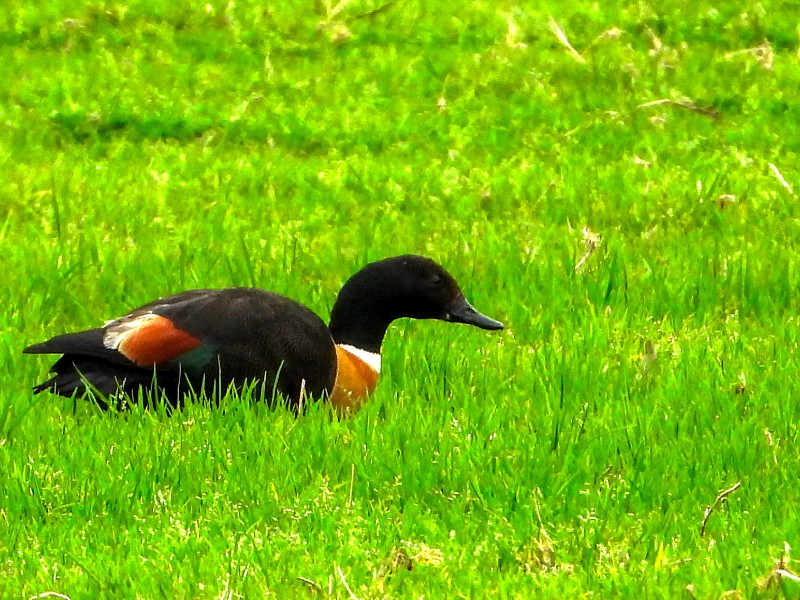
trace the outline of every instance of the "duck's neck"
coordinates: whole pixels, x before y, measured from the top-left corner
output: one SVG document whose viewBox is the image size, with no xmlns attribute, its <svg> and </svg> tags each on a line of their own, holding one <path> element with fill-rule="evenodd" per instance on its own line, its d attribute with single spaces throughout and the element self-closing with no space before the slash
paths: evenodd
<svg viewBox="0 0 800 600">
<path fill-rule="evenodd" d="M 342 306 L 341 302 L 337 301 L 332 310 L 329 328 L 335 344 L 348 346 L 375 354 L 379 354 L 388 327 L 392 320 L 380 315 L 368 306 L 359 307 L 352 305 Z"/>
<path fill-rule="evenodd" d="M 382 318 L 379 306 L 367 296 L 362 297 L 341 293 L 331 312 L 329 329 L 336 345 L 337 361 L 337 375 L 331 398 L 332 405 L 341 413 L 351 412 L 358 409 L 375 388 L 381 369 L 380 349 L 388 326 L 392 319 Z"/>
<path fill-rule="evenodd" d="M 385 261 L 381 261 L 369 265 L 359 271 L 344 284 L 331 311 L 329 329 L 336 344 L 343 344 L 378 355 L 389 324 L 401 315 L 398 309 L 398 293 L 396 277 L 393 266 Z"/>
</svg>

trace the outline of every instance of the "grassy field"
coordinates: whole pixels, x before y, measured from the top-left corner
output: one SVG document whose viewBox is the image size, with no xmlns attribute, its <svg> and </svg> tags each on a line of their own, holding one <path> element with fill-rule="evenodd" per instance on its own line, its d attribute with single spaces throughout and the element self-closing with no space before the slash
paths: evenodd
<svg viewBox="0 0 800 600">
<path fill-rule="evenodd" d="M 800 33 L 794 1 L 606 3 L 374 2 L 219 2 L 25 0 L 0 6 L 0 362 L 0 598 L 29 598 L 54 591 L 72 598 L 438 598 L 453 597 L 798 598 L 800 530 L 800 376 L 799 269 Z M 322 405 L 302 417 L 231 397 L 220 411 L 193 404 L 172 418 L 162 411 L 101 414 L 90 403 L 30 394 L 49 366 L 47 359 L 21 355 L 22 347 L 59 333 L 97 325 L 155 297 L 195 287 L 252 285 L 286 293 L 327 317 L 341 283 L 367 261 L 405 252 L 428 254 L 452 271 L 477 309 L 506 323 L 506 331 L 493 333 L 436 322 L 397 322 L 386 336 L 383 379 L 367 409 L 340 422 Z"/>
</svg>

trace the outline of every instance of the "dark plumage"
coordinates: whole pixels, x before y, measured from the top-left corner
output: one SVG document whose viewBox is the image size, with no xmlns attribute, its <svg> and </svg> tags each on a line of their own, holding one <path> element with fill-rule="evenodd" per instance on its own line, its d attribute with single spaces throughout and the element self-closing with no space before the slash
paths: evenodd
<svg viewBox="0 0 800 600">
<path fill-rule="evenodd" d="M 37 393 L 46 390 L 65 396 L 87 392 L 87 383 L 105 397 L 121 392 L 135 398 L 140 390 L 156 389 L 175 405 L 190 389 L 209 394 L 251 381 L 263 384 L 266 398 L 272 398 L 273 388 L 295 405 L 304 393 L 312 397 L 329 397 L 338 408 L 355 410 L 373 389 L 380 371 L 380 347 L 389 324 L 397 318 L 438 319 L 471 324 L 486 329 L 502 329 L 502 324 L 476 312 L 467 302 L 453 277 L 432 260 L 411 254 L 368 264 L 344 285 L 333 308 L 329 327 L 307 307 L 283 296 L 258 289 L 242 288 L 188 291 L 151 302 L 99 328 L 58 336 L 23 350 L 33 354 L 63 354 L 52 367 L 53 377 L 33 388 Z"/>
</svg>

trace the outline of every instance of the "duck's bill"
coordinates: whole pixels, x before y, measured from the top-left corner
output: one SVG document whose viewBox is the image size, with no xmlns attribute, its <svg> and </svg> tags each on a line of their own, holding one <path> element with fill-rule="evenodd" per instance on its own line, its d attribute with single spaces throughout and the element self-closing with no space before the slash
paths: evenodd
<svg viewBox="0 0 800 600">
<path fill-rule="evenodd" d="M 468 324 L 487 330 L 502 330 L 504 327 L 502 323 L 482 314 L 476 310 L 462 297 L 457 300 L 447 313 L 445 319 L 452 322 Z"/>
</svg>

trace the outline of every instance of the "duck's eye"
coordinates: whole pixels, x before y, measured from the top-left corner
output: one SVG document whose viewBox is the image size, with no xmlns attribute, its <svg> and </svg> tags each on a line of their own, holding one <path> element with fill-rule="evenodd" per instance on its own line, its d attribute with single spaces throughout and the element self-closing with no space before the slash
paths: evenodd
<svg viewBox="0 0 800 600">
<path fill-rule="evenodd" d="M 442 280 L 442 279 L 441 275 L 437 273 L 438 274 L 433 274 L 430 279 L 431 284 L 439 284 Z"/>
</svg>

